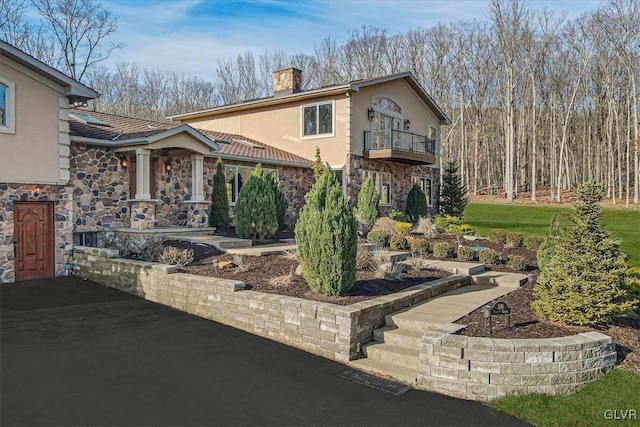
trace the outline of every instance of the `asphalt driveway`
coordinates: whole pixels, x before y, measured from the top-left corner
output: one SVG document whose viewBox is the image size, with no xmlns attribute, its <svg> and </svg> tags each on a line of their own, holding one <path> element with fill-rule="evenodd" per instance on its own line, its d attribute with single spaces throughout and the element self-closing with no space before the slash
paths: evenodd
<svg viewBox="0 0 640 427">
<path fill-rule="evenodd" d="M 415 390 L 398 397 L 336 376 L 346 366 L 237 330 L 74 277 L 40 280 L 0 285 L 0 382 L 0 426 L 25 425 L 169 425 L 174 426 L 199 425 L 368 425 L 423 425 L 513 426 L 525 425 L 482 404 Z"/>
</svg>

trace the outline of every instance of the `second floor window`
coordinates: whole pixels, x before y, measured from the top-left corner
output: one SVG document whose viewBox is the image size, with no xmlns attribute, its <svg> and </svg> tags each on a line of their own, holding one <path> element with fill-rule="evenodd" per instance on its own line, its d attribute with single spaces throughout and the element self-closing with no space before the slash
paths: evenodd
<svg viewBox="0 0 640 427">
<path fill-rule="evenodd" d="M 331 102 L 302 106 L 302 137 L 327 135 L 333 133 L 333 103 Z"/>
</svg>

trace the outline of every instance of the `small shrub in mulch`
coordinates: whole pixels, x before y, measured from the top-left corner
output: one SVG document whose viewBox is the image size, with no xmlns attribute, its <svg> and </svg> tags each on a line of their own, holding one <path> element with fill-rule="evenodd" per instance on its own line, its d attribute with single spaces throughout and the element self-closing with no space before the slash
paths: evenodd
<svg viewBox="0 0 640 427">
<path fill-rule="evenodd" d="M 401 234 L 397 233 L 390 237 L 390 248 L 396 250 L 403 250 L 408 248 L 408 244 L 407 239 Z"/>
<path fill-rule="evenodd" d="M 525 239 L 525 247 L 532 250 L 538 250 L 543 242 L 544 242 L 544 237 L 540 236 L 534 236 L 530 236 L 529 237 Z"/>
<path fill-rule="evenodd" d="M 453 258 L 455 255 L 455 249 L 454 245 L 446 242 L 437 242 L 432 245 L 433 255 L 440 258 Z"/>
<path fill-rule="evenodd" d="M 508 257 L 507 262 L 507 267 L 513 270 L 518 271 L 522 271 L 526 270 L 527 266 L 526 260 L 521 256 L 517 255 L 513 255 Z"/>
<path fill-rule="evenodd" d="M 429 243 L 426 239 L 418 238 L 414 238 L 416 239 L 412 239 L 410 243 L 410 247 L 411 251 L 420 255 L 426 255 L 429 251 L 430 247 Z"/>
<path fill-rule="evenodd" d="M 523 235 L 520 233 L 513 232 L 509 232 L 507 233 L 506 234 L 506 238 L 505 247 L 508 248 L 512 248 L 521 247 L 523 244 Z"/>
<path fill-rule="evenodd" d="M 367 235 L 367 242 L 375 245 L 379 247 L 387 247 L 389 243 L 389 235 L 386 231 L 382 230 L 372 230 Z"/>
<path fill-rule="evenodd" d="M 490 265 L 494 265 L 498 263 L 498 252 L 495 250 L 490 248 L 486 248 L 478 252 L 478 257 L 480 262 L 484 264 Z"/>
<path fill-rule="evenodd" d="M 488 237 L 489 241 L 493 243 L 500 244 L 502 244 L 506 243 L 506 234 L 507 234 L 506 230 L 498 229 L 494 229 L 489 232 Z"/>
<path fill-rule="evenodd" d="M 408 235 L 413 227 L 413 224 L 408 222 L 397 222 L 395 225 L 395 232 L 404 235 Z"/>
<path fill-rule="evenodd" d="M 457 250 L 457 256 L 460 261 L 472 261 L 476 258 L 475 257 L 476 254 L 474 249 L 470 247 L 464 246 L 460 246 Z"/>
</svg>

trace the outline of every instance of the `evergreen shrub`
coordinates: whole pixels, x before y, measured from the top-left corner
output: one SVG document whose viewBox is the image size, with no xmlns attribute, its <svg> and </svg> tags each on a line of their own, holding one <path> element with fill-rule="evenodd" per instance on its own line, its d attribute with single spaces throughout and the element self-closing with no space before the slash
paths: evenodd
<svg viewBox="0 0 640 427">
<path fill-rule="evenodd" d="M 454 245 L 446 242 L 437 242 L 432 245 L 432 249 L 434 256 L 441 258 L 454 258 L 456 253 Z"/>
<path fill-rule="evenodd" d="M 478 252 L 478 258 L 481 263 L 488 265 L 496 265 L 498 262 L 498 252 L 495 250 L 490 248 L 486 248 Z"/>
<path fill-rule="evenodd" d="M 425 239 L 419 238 L 415 238 L 410 241 L 410 248 L 412 252 L 422 255 L 426 255 L 429 251 L 430 247 L 429 242 Z"/>
<path fill-rule="evenodd" d="M 271 185 L 275 199 L 275 204 L 276 216 L 278 224 L 278 229 L 281 230 L 285 227 L 285 218 L 288 206 L 288 203 L 285 195 L 276 173 L 272 172 L 266 175 L 267 182 Z"/>
<path fill-rule="evenodd" d="M 409 234 L 412 228 L 413 228 L 413 224 L 408 222 L 397 222 L 395 225 L 395 229 L 396 233 L 402 234 L 404 235 Z"/>
<path fill-rule="evenodd" d="M 388 247 L 390 235 L 386 231 L 382 230 L 371 230 L 367 235 L 367 242 L 375 245 L 378 247 Z"/>
<path fill-rule="evenodd" d="M 461 179 L 456 162 L 448 162 L 445 166 L 442 178 L 442 183 L 440 191 L 439 204 L 439 214 L 445 216 L 454 216 L 459 218 L 463 217 L 464 210 L 467 204 L 466 191 Z"/>
<path fill-rule="evenodd" d="M 529 237 L 525 239 L 525 247 L 532 250 L 538 250 L 543 242 L 544 242 L 544 237 L 543 237 L 535 235 L 533 236 L 529 236 Z"/>
<path fill-rule="evenodd" d="M 389 218 L 390 218 L 395 221 L 400 221 L 404 222 L 406 218 L 405 219 L 405 215 L 400 211 L 396 209 L 392 209 L 389 213 Z"/>
<path fill-rule="evenodd" d="M 463 221 L 459 218 L 454 216 L 437 216 L 435 219 L 435 224 L 438 229 L 440 229 L 444 230 L 451 225 L 461 225 Z"/>
<path fill-rule="evenodd" d="M 362 186 L 358 195 L 357 209 L 358 211 L 359 217 L 363 224 L 369 229 L 373 227 L 379 215 L 379 196 L 369 176 L 367 176 L 363 182 Z"/>
<path fill-rule="evenodd" d="M 512 248 L 521 247 L 523 244 L 523 236 L 521 233 L 513 232 L 507 232 L 506 234 L 505 247 L 508 248 Z"/>
<path fill-rule="evenodd" d="M 488 239 L 490 242 L 498 244 L 502 244 L 506 243 L 506 237 L 507 233 L 506 230 L 500 229 L 491 229 L 488 235 Z"/>
<path fill-rule="evenodd" d="M 230 226 L 229 207 L 229 202 L 227 193 L 226 180 L 221 159 L 218 159 L 216 163 L 216 172 L 213 178 L 213 187 L 211 195 L 211 206 L 208 218 L 208 223 L 210 227 L 219 227 L 226 228 Z"/>
<path fill-rule="evenodd" d="M 457 256 L 460 261 L 473 261 L 475 258 L 476 254 L 473 248 L 465 246 L 459 246 L 457 250 Z"/>
<path fill-rule="evenodd" d="M 408 248 L 408 244 L 407 239 L 401 234 L 397 233 L 390 237 L 390 248 L 396 250 L 401 250 L 406 249 Z"/>
<path fill-rule="evenodd" d="M 604 195 L 604 187 L 602 183 L 589 182 L 580 185 L 576 192 L 577 201 L 573 205 L 573 211 L 564 215 L 567 220 L 563 225 L 556 218 L 552 219 L 549 234 L 538 251 L 538 261 L 540 272 L 534 292 L 535 299 L 531 305 L 535 312 L 548 319 L 565 323 L 590 326 L 607 323 L 614 317 L 626 312 L 639 302 L 630 296 L 632 281 L 626 263 L 626 255 L 622 252 L 619 241 L 611 237 L 601 224 L 602 211 L 598 203 Z"/>
<path fill-rule="evenodd" d="M 306 204 L 301 210 L 295 229 L 301 268 L 303 276 L 311 288 L 320 294 L 337 296 L 351 288 L 355 282 L 356 272 L 357 244 L 357 224 L 354 212 L 342 194 L 342 187 L 330 169 L 324 168 L 322 173 L 305 197 Z"/>
<path fill-rule="evenodd" d="M 406 212 L 406 216 L 409 221 L 413 223 L 417 223 L 420 217 L 426 216 L 428 213 L 428 206 L 425 193 L 423 191 L 417 184 L 414 184 L 408 194 L 407 199 Z"/>
<path fill-rule="evenodd" d="M 243 238 L 260 239 L 267 239 L 273 237 L 278 229 L 278 220 L 276 214 L 276 197 L 272 185 L 269 180 L 264 174 L 261 164 L 258 164 L 254 170 L 252 175 L 246 184 L 243 185 L 240 191 L 234 212 L 236 231 L 239 237 Z"/>
<path fill-rule="evenodd" d="M 517 255 L 512 255 L 507 258 L 507 267 L 513 270 L 518 271 L 523 271 L 527 268 L 527 264 L 523 256 Z"/>
</svg>

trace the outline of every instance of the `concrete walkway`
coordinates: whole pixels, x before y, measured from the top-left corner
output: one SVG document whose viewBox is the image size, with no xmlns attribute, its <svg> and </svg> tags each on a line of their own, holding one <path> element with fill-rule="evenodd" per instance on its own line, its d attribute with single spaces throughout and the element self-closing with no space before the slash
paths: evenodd
<svg viewBox="0 0 640 427">
<path fill-rule="evenodd" d="M 194 316 L 74 277 L 66 277 L 0 285 L 1 373 L 0 425 L 147 426 L 303 426 L 307 425 L 346 426 L 520 426 L 524 423 L 477 402 L 461 400 L 433 393 L 413 390 L 399 397 L 340 377 L 346 366 L 242 331 Z"/>
</svg>

